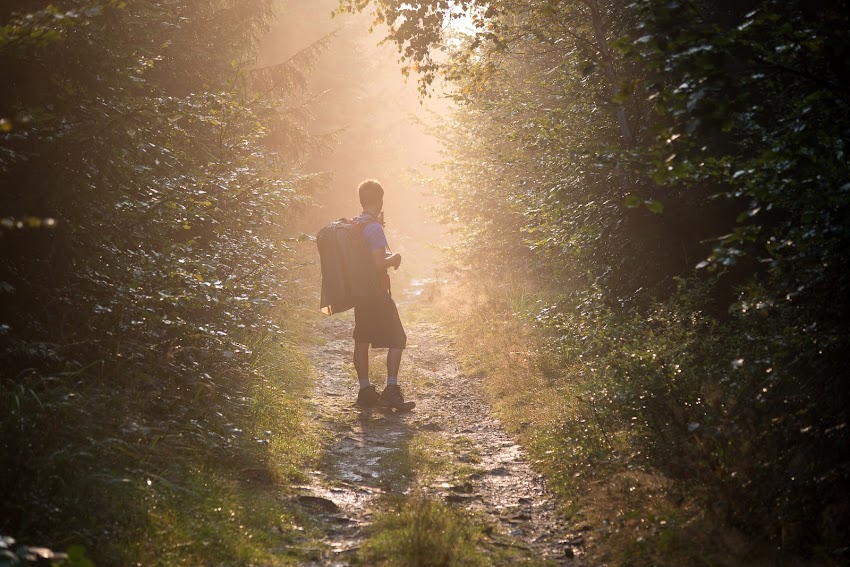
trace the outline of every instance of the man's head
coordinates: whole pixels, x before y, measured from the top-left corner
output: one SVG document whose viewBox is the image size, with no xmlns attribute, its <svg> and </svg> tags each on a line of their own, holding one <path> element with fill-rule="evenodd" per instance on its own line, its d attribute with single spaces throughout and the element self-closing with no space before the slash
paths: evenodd
<svg viewBox="0 0 850 567">
<path fill-rule="evenodd" d="M 360 183 L 358 187 L 358 193 L 360 202 L 364 210 L 377 208 L 378 212 L 382 208 L 384 191 L 380 183 L 376 180 L 372 179 L 368 179 Z"/>
</svg>

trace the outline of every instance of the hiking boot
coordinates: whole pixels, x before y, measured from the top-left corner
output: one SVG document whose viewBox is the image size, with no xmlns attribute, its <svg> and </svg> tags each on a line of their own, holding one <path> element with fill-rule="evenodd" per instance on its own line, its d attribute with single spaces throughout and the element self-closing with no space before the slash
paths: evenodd
<svg viewBox="0 0 850 567">
<path fill-rule="evenodd" d="M 380 406 L 388 408 L 393 408 L 400 411 L 407 411 L 413 409 L 415 406 L 415 402 L 405 402 L 402 393 L 401 388 L 397 385 L 387 385 L 381 394 L 378 403 Z"/>
<path fill-rule="evenodd" d="M 380 395 L 377 391 L 374 385 L 370 385 L 359 390 L 357 398 L 356 405 L 362 408 L 376 407 L 379 403 Z"/>
</svg>

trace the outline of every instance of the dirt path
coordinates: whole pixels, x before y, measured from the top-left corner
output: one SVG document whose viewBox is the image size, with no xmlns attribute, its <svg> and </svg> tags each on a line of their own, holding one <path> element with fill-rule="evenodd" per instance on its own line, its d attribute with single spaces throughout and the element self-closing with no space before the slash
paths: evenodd
<svg viewBox="0 0 850 567">
<path fill-rule="evenodd" d="M 383 494 L 409 495 L 413 491 L 472 511 L 487 524 L 485 545 L 508 547 L 525 557 L 553 565 L 582 565 L 584 538 L 582 532 L 571 532 L 546 494 L 543 479 L 531 470 L 523 451 L 509 436 L 481 398 L 480 378 L 461 374 L 448 340 L 432 322 L 407 323 L 409 342 L 402 365 L 400 382 L 407 398 L 418 402 L 414 412 L 361 411 L 353 405 L 357 388 L 352 369 L 352 320 L 344 316 L 324 318 L 320 327 L 326 343 L 308 350 L 321 381 L 316 390 L 315 415 L 333 434 L 326 449 L 323 465 L 310 485 L 301 487 L 300 503 L 327 526 L 325 541 L 329 549 L 313 565 L 346 565 L 353 561 L 366 535 L 366 529 L 380 508 Z M 428 478 L 425 484 L 415 481 L 416 466 L 404 460 L 410 456 L 410 444 L 417 439 L 426 444 L 458 474 Z"/>
</svg>

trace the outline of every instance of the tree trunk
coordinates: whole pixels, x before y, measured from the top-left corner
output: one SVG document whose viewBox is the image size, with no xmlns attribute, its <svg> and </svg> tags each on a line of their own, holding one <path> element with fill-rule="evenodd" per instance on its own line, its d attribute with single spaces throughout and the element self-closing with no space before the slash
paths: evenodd
<svg viewBox="0 0 850 567">
<path fill-rule="evenodd" d="M 614 64 L 614 60 L 604 30 L 603 23 L 598 0 L 585 0 L 586 5 L 590 8 L 591 18 L 598 50 L 602 58 L 603 66 L 611 88 L 612 97 L 616 96 L 619 92 L 619 81 Z M 625 140 L 628 147 L 633 146 L 634 140 L 632 131 L 626 114 L 624 105 L 619 104 L 616 113 L 621 132 Z"/>
</svg>

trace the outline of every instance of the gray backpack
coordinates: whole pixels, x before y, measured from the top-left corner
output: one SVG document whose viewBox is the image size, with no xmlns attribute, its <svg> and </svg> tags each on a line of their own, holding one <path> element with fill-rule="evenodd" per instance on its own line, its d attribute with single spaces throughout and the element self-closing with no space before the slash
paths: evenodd
<svg viewBox="0 0 850 567">
<path fill-rule="evenodd" d="M 381 293 L 379 282 L 370 251 L 362 233 L 363 228 L 375 220 L 362 223 L 342 218 L 328 224 L 317 233 L 316 241 L 320 256 L 321 270 L 321 302 L 320 309 L 327 314 L 339 313 L 352 308 L 358 300 L 375 296 Z"/>
</svg>

